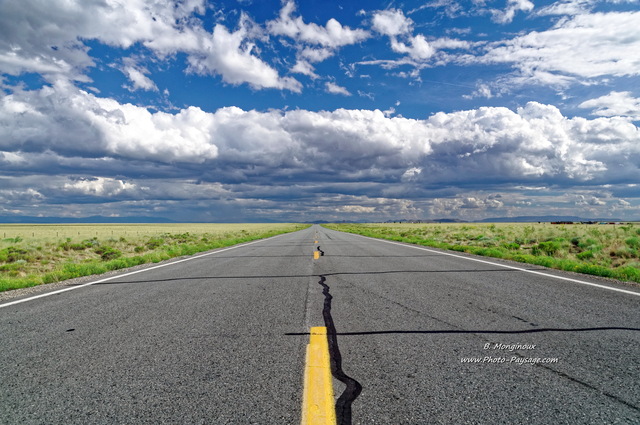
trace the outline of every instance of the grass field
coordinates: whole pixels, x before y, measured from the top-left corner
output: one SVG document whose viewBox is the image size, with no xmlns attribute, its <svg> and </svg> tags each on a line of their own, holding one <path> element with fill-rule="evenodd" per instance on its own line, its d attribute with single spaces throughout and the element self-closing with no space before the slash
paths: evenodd
<svg viewBox="0 0 640 425">
<path fill-rule="evenodd" d="M 413 224 L 407 223 L 385 224 L 338 224 L 322 225 L 328 228 L 374 237 L 511 260 L 559 269 L 629 281 L 640 282 L 640 223 L 598 225 L 576 224 L 561 225 L 529 223 L 479 224 L 474 223 L 438 224 Z"/>
<path fill-rule="evenodd" d="M 101 273 L 146 263 L 157 262 L 178 256 L 187 255 L 302 229 L 309 225 L 291 224 L 186 224 L 64 224 L 52 225 L 30 224 L 0 224 L 0 291 L 32 286 Z"/>
</svg>

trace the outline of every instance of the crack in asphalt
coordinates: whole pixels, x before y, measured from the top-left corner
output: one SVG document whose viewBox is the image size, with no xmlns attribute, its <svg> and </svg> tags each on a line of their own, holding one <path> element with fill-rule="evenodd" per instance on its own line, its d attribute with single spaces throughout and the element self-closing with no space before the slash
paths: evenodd
<svg viewBox="0 0 640 425">
<path fill-rule="evenodd" d="M 342 369 L 342 359 L 337 340 L 337 333 L 331 313 L 332 296 L 330 293 L 330 287 L 325 283 L 327 278 L 321 274 L 319 283 L 323 288 L 324 301 L 323 316 L 327 332 L 330 357 L 331 372 L 334 377 L 346 385 L 345 389 L 336 402 L 335 406 L 337 422 L 338 425 L 352 425 L 352 413 L 351 406 L 362 390 L 361 384 L 356 380 L 348 376 Z"/>
</svg>

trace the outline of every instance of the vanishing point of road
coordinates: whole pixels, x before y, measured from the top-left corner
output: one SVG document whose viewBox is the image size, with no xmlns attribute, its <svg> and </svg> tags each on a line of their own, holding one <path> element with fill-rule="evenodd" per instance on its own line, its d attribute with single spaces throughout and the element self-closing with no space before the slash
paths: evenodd
<svg viewBox="0 0 640 425">
<path fill-rule="evenodd" d="M 306 352 L 311 327 L 327 327 L 338 424 L 640 424 L 640 290 L 629 285 L 527 265 L 394 243 L 328 230 L 316 225 L 304 230 L 163 264 L 93 279 L 90 284 L 65 287 L 70 290 L 34 299 L 18 298 L 0 304 L 0 424 L 300 424 Z"/>
</svg>

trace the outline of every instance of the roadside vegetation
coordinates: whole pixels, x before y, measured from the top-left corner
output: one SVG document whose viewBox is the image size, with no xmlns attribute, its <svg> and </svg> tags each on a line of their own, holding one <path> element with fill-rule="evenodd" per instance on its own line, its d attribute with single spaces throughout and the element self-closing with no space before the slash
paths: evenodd
<svg viewBox="0 0 640 425">
<path fill-rule="evenodd" d="M 557 269 L 629 281 L 640 282 L 640 223 L 597 225 L 599 224 L 555 224 L 519 223 L 479 224 L 473 223 L 435 224 L 385 223 L 383 224 L 334 224 L 322 225 L 328 228 L 373 237 L 498 258 L 539 265 Z"/>
<path fill-rule="evenodd" d="M 147 263 L 155 263 L 172 258 L 237 244 L 306 228 L 309 225 L 293 224 L 124 224 L 43 225 L 31 224 L 27 225 L 0 225 L 0 291 L 33 286 L 84 276 L 92 275 Z"/>
</svg>

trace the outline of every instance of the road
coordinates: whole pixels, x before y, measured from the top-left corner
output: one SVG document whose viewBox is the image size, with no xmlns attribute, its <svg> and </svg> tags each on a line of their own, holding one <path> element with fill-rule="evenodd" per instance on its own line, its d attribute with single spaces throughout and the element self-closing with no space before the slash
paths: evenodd
<svg viewBox="0 0 640 425">
<path fill-rule="evenodd" d="M 340 424 L 640 424 L 640 298 L 638 289 L 529 265 L 515 265 L 523 270 L 502 267 L 516 264 L 464 255 L 444 255 L 441 251 L 370 239 L 315 227 L 133 274 L 124 274 L 88 286 L 0 308 L 0 424 L 164 423 L 201 424 L 300 424 L 305 351 L 311 326 L 328 327 L 332 360 L 348 386 L 334 378 L 335 396 L 340 397 Z M 604 287 L 557 279 L 554 275 L 598 284 Z M 318 246 L 324 255 L 314 259 Z M 632 293 L 614 291 L 607 288 L 621 288 Z"/>
</svg>

